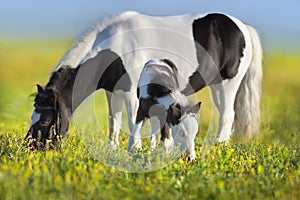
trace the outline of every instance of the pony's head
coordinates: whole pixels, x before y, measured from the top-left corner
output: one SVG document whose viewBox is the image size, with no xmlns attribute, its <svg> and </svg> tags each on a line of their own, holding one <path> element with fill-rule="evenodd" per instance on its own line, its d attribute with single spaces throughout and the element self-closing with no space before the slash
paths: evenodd
<svg viewBox="0 0 300 200">
<path fill-rule="evenodd" d="M 28 140 L 30 148 L 35 149 L 42 149 L 46 147 L 46 145 L 53 145 L 57 144 L 58 138 L 54 137 L 60 132 L 60 115 L 58 107 L 58 101 L 56 95 L 52 89 L 44 89 L 41 85 L 37 85 L 38 92 L 35 97 L 34 102 L 34 110 L 31 118 L 32 120 L 31 125 L 27 134 L 25 138 Z"/>
<path fill-rule="evenodd" d="M 190 162 L 190 160 L 194 160 L 196 158 L 194 141 L 197 133 L 198 133 L 198 127 L 199 111 L 201 104 L 201 102 L 196 103 L 198 104 L 192 105 L 188 105 L 184 107 L 181 107 L 180 104 L 174 104 L 170 105 L 170 107 L 168 111 L 168 119 L 171 126 L 172 134 L 174 142 L 176 146 L 179 146 L 180 150 L 182 153 L 187 152 L 187 158 Z"/>
</svg>

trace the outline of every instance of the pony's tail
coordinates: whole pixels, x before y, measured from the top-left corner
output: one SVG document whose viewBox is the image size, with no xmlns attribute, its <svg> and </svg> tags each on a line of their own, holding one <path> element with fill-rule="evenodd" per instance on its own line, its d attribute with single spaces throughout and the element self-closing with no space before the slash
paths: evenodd
<svg viewBox="0 0 300 200">
<path fill-rule="evenodd" d="M 239 88 L 236 96 L 234 109 L 235 111 L 235 116 L 234 123 L 235 131 L 240 134 L 249 138 L 255 134 L 259 132 L 260 126 L 260 101 L 261 97 L 262 75 L 262 58 L 263 54 L 260 40 L 258 35 L 255 29 L 247 25 L 249 31 L 252 43 L 252 58 L 251 63 L 245 75 Z"/>
</svg>

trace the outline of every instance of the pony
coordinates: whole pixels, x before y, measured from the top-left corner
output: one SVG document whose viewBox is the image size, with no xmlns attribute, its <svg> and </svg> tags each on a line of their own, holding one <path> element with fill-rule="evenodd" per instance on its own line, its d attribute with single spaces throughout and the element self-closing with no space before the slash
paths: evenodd
<svg viewBox="0 0 300 200">
<path fill-rule="evenodd" d="M 179 91 L 178 78 L 177 80 L 178 74 L 177 68 L 173 62 L 167 59 L 154 59 L 147 62 L 144 67 L 138 82 L 137 94 L 139 101 L 139 107 L 138 107 L 136 119 L 129 142 L 128 147 L 129 147 L 128 151 L 131 151 L 130 147 L 133 145 L 138 148 L 142 148 L 140 141 L 140 131 L 146 118 L 150 118 L 152 130 L 150 142 L 150 148 L 154 149 L 156 145 L 156 135 L 160 127 L 161 130 L 161 140 L 165 145 L 165 149 L 168 150 L 172 145 L 172 140 L 170 132 L 170 127 L 172 130 L 172 135 L 176 146 L 180 146 L 181 152 L 188 150 L 189 154 L 187 159 L 191 160 L 195 159 L 194 140 L 198 130 L 198 119 L 197 114 L 200 108 L 201 102 L 194 105 L 190 105 L 186 96 Z M 137 140 L 138 144 L 131 144 Z M 157 118 L 158 125 L 154 123 Z"/>
<path fill-rule="evenodd" d="M 119 126 L 121 122 L 122 108 L 124 101 L 128 115 L 128 123 L 131 133 L 135 122 L 139 103 L 136 92 L 139 78 L 145 63 L 149 60 L 155 58 L 165 58 L 171 60 L 177 66 L 178 74 L 178 88 L 181 93 L 188 96 L 208 86 L 211 92 L 213 101 L 219 113 L 219 126 L 216 138 L 217 142 L 229 141 L 233 130 L 249 138 L 259 131 L 260 117 L 260 105 L 262 74 L 262 49 L 259 37 L 255 29 L 232 16 L 220 13 L 192 14 L 173 16 L 150 16 L 131 11 L 108 17 L 81 36 L 62 58 L 52 72 L 50 79 L 45 88 L 39 88 L 35 101 L 31 124 L 26 137 L 37 138 L 40 131 L 43 139 L 49 139 L 49 130 L 54 130 L 55 134 L 65 136 L 71 118 L 76 109 L 90 94 L 99 89 L 106 90 L 110 118 L 109 123 L 109 141 L 111 145 L 118 145 Z M 134 141 L 127 149 L 131 150 L 138 141 Z M 139 139 L 132 134 L 130 137 Z"/>
</svg>

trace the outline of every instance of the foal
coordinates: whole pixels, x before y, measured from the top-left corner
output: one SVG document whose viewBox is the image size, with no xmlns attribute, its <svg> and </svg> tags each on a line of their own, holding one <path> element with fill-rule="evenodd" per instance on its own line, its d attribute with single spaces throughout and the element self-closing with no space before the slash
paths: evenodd
<svg viewBox="0 0 300 200">
<path fill-rule="evenodd" d="M 167 151 L 173 144 L 173 139 L 176 146 L 180 145 L 180 150 L 183 151 L 188 150 L 190 154 L 190 159 L 195 159 L 194 142 L 195 137 L 198 131 L 198 116 L 197 114 L 200 108 L 200 102 L 195 105 L 191 106 L 186 96 L 179 91 L 178 76 L 177 68 L 174 63 L 167 59 L 155 59 L 147 62 L 144 67 L 138 83 L 137 95 L 139 100 L 139 105 L 136 120 L 129 140 L 128 151 L 132 151 L 135 148 L 141 148 L 140 131 L 146 118 L 150 118 L 151 126 L 152 130 L 150 142 L 150 148 L 154 149 L 156 145 L 156 135 L 160 128 L 161 130 L 161 139 Z M 170 130 L 171 128 L 173 138 L 171 138 Z"/>
</svg>

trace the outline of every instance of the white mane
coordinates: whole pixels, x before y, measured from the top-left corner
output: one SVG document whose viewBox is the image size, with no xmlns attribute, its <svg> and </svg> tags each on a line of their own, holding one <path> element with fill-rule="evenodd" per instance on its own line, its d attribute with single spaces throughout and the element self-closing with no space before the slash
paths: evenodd
<svg viewBox="0 0 300 200">
<path fill-rule="evenodd" d="M 68 66 L 72 68 L 76 68 L 80 63 L 92 49 L 93 46 L 99 32 L 103 31 L 106 27 L 120 20 L 120 19 L 124 19 L 130 16 L 139 13 L 132 11 L 128 11 L 128 12 L 116 14 L 112 15 L 113 16 L 106 17 L 103 19 L 97 24 L 91 28 L 86 32 L 79 37 L 79 38 L 64 55 L 59 62 L 52 72 L 56 71 L 62 67 L 63 66 Z"/>
</svg>

